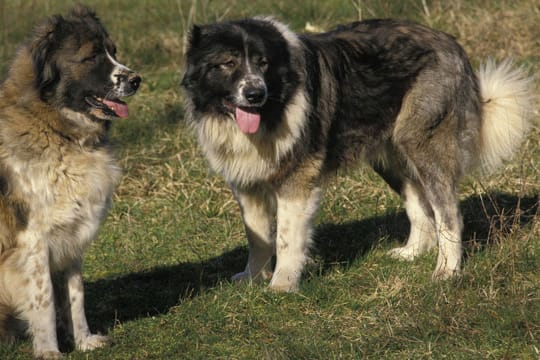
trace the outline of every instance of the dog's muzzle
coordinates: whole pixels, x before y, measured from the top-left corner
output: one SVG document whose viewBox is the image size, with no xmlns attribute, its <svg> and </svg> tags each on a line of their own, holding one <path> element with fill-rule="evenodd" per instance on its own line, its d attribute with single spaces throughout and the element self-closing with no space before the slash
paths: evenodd
<svg viewBox="0 0 540 360">
<path fill-rule="evenodd" d="M 120 96 L 129 96 L 134 94 L 138 89 L 142 80 L 141 76 L 134 72 L 123 72 L 120 74 L 116 75 L 117 82 L 118 86 L 118 92 Z"/>
<path fill-rule="evenodd" d="M 259 107 L 263 106 L 266 101 L 267 97 L 267 88 L 263 78 L 259 77 L 260 76 L 249 75 L 241 81 L 239 85 L 238 90 L 236 97 L 236 105 L 246 107 Z"/>
<path fill-rule="evenodd" d="M 259 105 L 265 102 L 267 94 L 266 92 L 266 88 L 264 87 L 257 87 L 253 86 L 253 87 L 249 86 L 251 87 L 245 87 L 243 90 L 243 94 L 244 98 L 248 101 L 250 105 L 255 106 Z"/>
</svg>

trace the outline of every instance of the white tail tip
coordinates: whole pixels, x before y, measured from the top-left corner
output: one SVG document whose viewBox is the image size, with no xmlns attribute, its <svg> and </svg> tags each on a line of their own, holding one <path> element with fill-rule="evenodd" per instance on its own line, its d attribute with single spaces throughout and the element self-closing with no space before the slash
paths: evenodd
<svg viewBox="0 0 540 360">
<path fill-rule="evenodd" d="M 478 74 L 481 96 L 483 103 L 483 116 L 481 134 L 481 148 L 480 159 L 482 170 L 489 173 L 497 168 L 505 161 L 510 159 L 518 149 L 530 129 L 534 106 L 534 101 L 532 88 L 533 79 L 523 67 L 514 66 L 513 61 L 507 60 L 497 64 L 493 60 L 489 60 L 479 68 Z"/>
</svg>

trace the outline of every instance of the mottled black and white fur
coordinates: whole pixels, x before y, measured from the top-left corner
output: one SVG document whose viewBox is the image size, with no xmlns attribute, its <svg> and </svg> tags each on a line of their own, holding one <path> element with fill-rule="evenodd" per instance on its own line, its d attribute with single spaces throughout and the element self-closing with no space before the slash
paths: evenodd
<svg viewBox="0 0 540 360">
<path fill-rule="evenodd" d="M 364 161 L 370 164 L 403 199 L 412 228 L 406 245 L 389 252 L 394 258 L 411 259 L 439 244 L 434 279 L 446 279 L 460 272 L 462 252 L 461 235 L 463 226 L 456 193 L 459 179 L 477 168 L 492 170 L 515 152 L 528 130 L 531 107 L 530 79 L 524 71 L 505 61 L 498 65 L 489 61 L 475 73 L 465 53 L 452 36 L 411 22 L 395 20 L 369 20 L 341 26 L 322 34 L 296 34 L 283 24 L 271 18 L 253 18 L 194 27 L 190 36 L 182 85 L 185 91 L 187 115 L 211 167 L 223 176 L 232 189 L 240 205 L 249 245 L 249 256 L 245 270 L 234 276 L 235 280 L 270 279 L 271 289 L 286 291 L 296 290 L 308 255 L 313 229 L 312 222 L 321 200 L 323 179 L 338 168 Z M 276 257 L 275 269 L 270 266 L 273 253 Z"/>
</svg>

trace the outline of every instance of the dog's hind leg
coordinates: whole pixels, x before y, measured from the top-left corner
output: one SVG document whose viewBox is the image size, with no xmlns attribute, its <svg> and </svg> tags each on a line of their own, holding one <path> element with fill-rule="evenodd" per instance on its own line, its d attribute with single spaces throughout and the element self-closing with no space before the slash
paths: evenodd
<svg viewBox="0 0 540 360">
<path fill-rule="evenodd" d="M 450 278 L 460 273 L 461 268 L 462 248 L 462 235 L 463 223 L 461 214 L 459 208 L 456 192 L 456 184 L 451 176 L 439 176 L 444 172 L 441 168 L 441 172 L 434 174 L 423 172 L 422 180 L 426 193 L 426 197 L 432 209 L 436 235 L 439 247 L 438 252 L 437 264 L 432 276 L 434 280 L 442 280 Z"/>
<path fill-rule="evenodd" d="M 418 188 L 408 184 L 404 187 L 405 204 L 411 224 L 411 233 L 407 245 L 403 248 L 395 250 L 393 254 L 405 258 L 411 258 L 435 246 L 434 238 L 439 246 L 437 264 L 433 275 L 433 279 L 446 279 L 460 273 L 462 250 L 461 238 L 463 225 L 457 198 L 456 191 L 458 176 L 447 167 L 452 161 L 447 161 L 445 167 L 440 166 L 442 160 L 437 158 L 434 152 L 428 152 L 432 158 L 429 163 L 417 157 L 416 165 Z"/>
<path fill-rule="evenodd" d="M 436 221 L 439 248 L 436 268 L 433 274 L 433 280 L 442 280 L 450 278 L 459 273 L 461 269 L 462 247 L 462 242 L 461 238 L 463 226 L 462 218 L 457 204 L 457 200 L 452 197 L 448 197 L 445 202 L 444 200 L 433 207 Z M 440 198 L 434 201 L 443 200 Z"/>
<path fill-rule="evenodd" d="M 439 248 L 437 262 L 433 275 L 433 279 L 446 279 L 458 274 L 461 270 L 463 221 L 459 208 L 457 193 L 459 181 L 466 171 L 475 162 L 473 154 L 478 150 L 478 129 L 480 125 L 481 105 L 476 77 L 462 50 L 455 52 L 441 52 L 437 62 L 425 67 L 418 75 L 413 86 L 404 98 L 393 130 L 392 141 L 406 161 L 412 179 L 418 182 L 432 211 Z"/>
<path fill-rule="evenodd" d="M 460 175 L 459 164 L 459 157 L 457 151 L 453 153 L 450 144 L 435 144 L 425 144 L 427 148 L 421 152 L 417 152 L 411 155 L 410 159 L 415 165 L 417 179 L 425 194 L 425 198 L 432 209 L 439 250 L 436 268 L 433 274 L 433 279 L 447 279 L 460 272 L 462 249 L 461 239 L 463 224 L 456 193 Z"/>
<path fill-rule="evenodd" d="M 407 260 L 411 260 L 425 252 L 428 251 L 437 245 L 437 235 L 435 227 L 435 217 L 431 206 L 419 184 L 407 179 L 402 188 L 401 193 L 408 218 L 410 222 L 410 233 L 407 242 L 405 246 L 396 248 L 389 251 L 388 254 L 393 257 Z"/>
<path fill-rule="evenodd" d="M 244 271 L 233 276 L 232 281 L 259 281 L 269 279 L 272 275 L 271 263 L 274 252 L 275 238 L 275 227 L 276 205 L 275 194 L 271 189 L 263 186 L 258 186 L 247 189 L 234 189 L 235 196 L 239 203 L 243 219 L 249 247 L 248 261 Z"/>
<path fill-rule="evenodd" d="M 416 231 L 412 230 L 411 235 L 416 237 L 416 245 L 409 250 L 411 254 L 413 249 L 425 251 L 433 246 L 430 234 L 434 229 L 439 247 L 437 263 L 433 276 L 434 279 L 447 279 L 459 273 L 461 264 L 462 250 L 461 238 L 463 225 L 462 219 L 458 205 L 457 192 L 457 183 L 459 179 L 459 173 L 458 156 L 450 152 L 441 152 L 441 144 L 424 144 L 428 149 L 411 153 L 409 160 L 415 168 L 416 178 L 425 196 L 411 201 L 412 190 L 407 192 L 409 199 L 405 198 L 407 211 L 412 224 L 416 223 Z M 442 148 L 450 149 L 450 147 L 442 145 Z M 430 229 L 430 223 L 435 225 Z M 423 204 L 419 209 L 418 204 Z M 417 196 L 422 192 L 416 192 Z"/>
<path fill-rule="evenodd" d="M 52 282 L 49 264 L 49 249 L 40 242 L 37 236 L 28 230 L 19 238 L 25 238 L 21 242 L 28 246 L 13 249 L 4 259 L 0 267 L 0 287 L 6 292 L 1 296 L 7 300 L 17 316 L 28 322 L 28 330 L 32 338 L 34 356 L 39 358 L 50 359 L 62 358 L 58 346 L 56 330 L 56 316 Z"/>
<path fill-rule="evenodd" d="M 374 161 L 372 164 L 373 168 L 387 183 L 395 192 L 401 195 L 410 224 L 410 231 L 406 245 L 389 251 L 388 255 L 398 259 L 411 260 L 431 249 L 437 245 L 437 235 L 435 229 L 435 220 L 432 208 L 420 183 L 414 179 L 414 177 L 407 168 L 407 164 L 393 146 L 386 146 L 383 161 Z"/>
<path fill-rule="evenodd" d="M 17 320 L 13 316 L 13 312 L 11 307 L 6 304 L 2 303 L 3 300 L 1 294 L 6 292 L 6 289 L 0 288 L 0 342 L 2 342 L 10 344 L 15 341 L 18 335 L 22 334 L 23 332 L 18 330 L 22 330 L 24 329 L 19 329 Z M 1 264 L 0 269 L 1 271 Z"/>
</svg>

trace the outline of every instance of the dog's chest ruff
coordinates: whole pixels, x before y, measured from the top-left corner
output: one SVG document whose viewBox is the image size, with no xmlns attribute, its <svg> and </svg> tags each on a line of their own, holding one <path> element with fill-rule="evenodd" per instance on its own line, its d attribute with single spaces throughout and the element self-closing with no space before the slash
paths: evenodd
<svg viewBox="0 0 540 360">
<path fill-rule="evenodd" d="M 246 185 L 256 182 L 267 181 L 280 171 L 283 159 L 287 157 L 301 137 L 306 123 L 306 115 L 309 106 L 304 91 L 298 90 L 284 112 L 283 124 L 276 130 L 269 134 L 263 130 L 253 135 L 247 135 L 241 132 L 234 121 L 206 116 L 199 119 L 195 123 L 198 139 L 212 169 L 221 174 L 231 184 Z"/>
<path fill-rule="evenodd" d="M 13 188 L 27 204 L 29 214 L 27 227 L 17 237 L 17 242 L 24 246 L 47 246 L 49 250 L 51 268 L 62 269 L 67 262 L 80 258 L 84 249 L 94 237 L 101 221 L 106 213 L 112 194 L 120 176 L 120 171 L 113 158 L 105 148 L 89 149 L 77 148 L 76 145 L 54 144 L 45 149 L 40 156 L 21 158 L 15 154 L 11 154 L 3 160 L 13 175 Z"/>
</svg>

